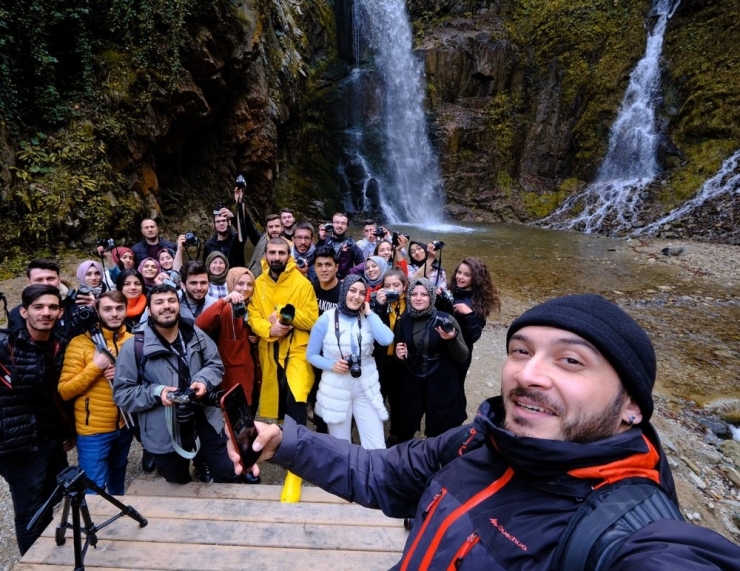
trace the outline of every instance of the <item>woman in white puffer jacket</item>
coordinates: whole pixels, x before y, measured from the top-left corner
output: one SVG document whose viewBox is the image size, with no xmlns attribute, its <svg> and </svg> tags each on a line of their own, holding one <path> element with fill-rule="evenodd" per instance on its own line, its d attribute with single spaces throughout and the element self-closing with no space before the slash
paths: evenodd
<svg viewBox="0 0 740 571">
<path fill-rule="evenodd" d="M 373 354 L 374 342 L 386 347 L 393 342 L 393 333 L 370 308 L 369 303 L 365 302 L 366 285 L 360 276 L 350 275 L 343 280 L 340 290 L 338 307 L 323 313 L 312 329 L 307 350 L 307 357 L 310 363 L 323 371 L 317 394 L 316 411 L 327 424 L 330 435 L 350 441 L 353 415 L 358 428 L 362 447 L 368 449 L 385 448 L 383 424 L 389 417 L 381 396 L 377 370 Z"/>
</svg>

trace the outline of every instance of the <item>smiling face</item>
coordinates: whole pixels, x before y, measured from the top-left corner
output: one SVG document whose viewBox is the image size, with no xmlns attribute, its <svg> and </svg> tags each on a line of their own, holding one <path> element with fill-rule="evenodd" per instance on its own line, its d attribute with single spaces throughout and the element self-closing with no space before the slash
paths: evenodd
<svg viewBox="0 0 740 571">
<path fill-rule="evenodd" d="M 158 256 L 160 265 L 163 270 L 173 270 L 174 259 L 167 250 L 161 250 Z"/>
<path fill-rule="evenodd" d="M 148 260 L 143 263 L 141 271 L 142 276 L 146 279 L 153 280 L 158 275 L 159 271 L 156 263 L 152 260 Z"/>
<path fill-rule="evenodd" d="M 121 291 L 125 295 L 127 299 L 136 299 L 142 294 L 143 290 L 143 286 L 137 277 L 133 276 L 128 276 L 125 280 Z"/>
<path fill-rule="evenodd" d="M 416 244 L 412 244 L 409 249 L 409 255 L 415 262 L 420 263 L 425 260 L 425 250 Z"/>
<path fill-rule="evenodd" d="M 211 262 L 208 269 L 211 275 L 219 276 L 223 274 L 226 270 L 226 265 L 223 259 L 217 256 Z"/>
<path fill-rule="evenodd" d="M 509 341 L 508 356 L 502 372 L 502 393 L 505 411 L 505 428 L 519 436 L 578 442 L 591 442 L 606 438 L 626 429 L 626 420 L 633 415 L 638 423 L 642 420 L 639 408 L 625 392 L 616 371 L 593 345 L 578 335 L 565 330 L 542 326 L 528 326 L 517 331 Z"/>
<path fill-rule="evenodd" d="M 165 293 L 152 294 L 150 302 L 150 312 L 152 319 L 156 325 L 162 328 L 171 328 L 175 326 L 179 319 L 179 301 L 175 292 L 165 292 Z"/>
<path fill-rule="evenodd" d="M 124 322 L 126 315 L 126 305 L 109 298 L 104 298 L 99 301 L 97 308 L 100 320 L 103 326 L 111 330 L 117 330 Z"/>
<path fill-rule="evenodd" d="M 373 280 L 377 280 L 380 276 L 382 272 L 381 268 L 372 260 L 368 259 L 365 263 L 365 273 L 368 279 Z"/>
<path fill-rule="evenodd" d="M 473 286 L 473 276 L 471 268 L 467 264 L 461 263 L 458 268 L 456 272 L 455 278 L 457 287 L 464 290 L 470 290 Z"/>
<path fill-rule="evenodd" d="M 253 293 L 254 287 L 254 283 L 252 277 L 248 274 L 244 273 L 239 279 L 234 286 L 234 291 L 242 294 L 245 299 L 249 299 Z"/>
<path fill-rule="evenodd" d="M 337 263 L 332 258 L 326 257 L 317 257 L 314 263 L 314 267 L 318 280 L 323 284 L 332 284 L 336 278 L 338 267 Z"/>
<path fill-rule="evenodd" d="M 57 321 L 63 312 L 58 298 L 53 295 L 41 295 L 31 302 L 28 308 L 20 307 L 20 315 L 25 319 L 27 328 L 33 339 L 43 338 L 49 335 L 52 331 Z"/>
<path fill-rule="evenodd" d="M 91 287 L 96 288 L 100 286 L 102 280 L 102 276 L 100 271 L 94 266 L 90 266 L 86 272 L 84 278 L 85 284 Z"/>
<path fill-rule="evenodd" d="M 354 311 L 361 308 L 365 301 L 366 291 L 366 287 L 364 283 L 360 281 L 357 281 L 350 286 L 347 292 L 346 300 L 346 304 L 348 308 Z"/>
<path fill-rule="evenodd" d="M 377 255 L 383 257 L 386 261 L 390 261 L 392 256 L 392 245 L 385 240 L 378 245 L 377 250 Z"/>
<path fill-rule="evenodd" d="M 414 309 L 418 311 L 422 311 L 426 309 L 430 306 L 430 298 L 429 293 L 426 288 L 422 285 L 416 285 L 412 291 L 410 295 L 410 299 L 411 305 Z"/>
<path fill-rule="evenodd" d="M 279 237 L 283 229 L 281 221 L 279 218 L 273 220 L 267 221 L 266 226 L 266 231 L 268 238 L 274 238 Z"/>
</svg>

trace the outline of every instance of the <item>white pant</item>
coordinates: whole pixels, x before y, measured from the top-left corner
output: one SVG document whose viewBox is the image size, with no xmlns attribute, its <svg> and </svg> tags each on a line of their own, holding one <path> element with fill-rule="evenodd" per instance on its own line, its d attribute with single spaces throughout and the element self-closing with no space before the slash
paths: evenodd
<svg viewBox="0 0 740 571">
<path fill-rule="evenodd" d="M 358 379 L 353 379 L 352 391 L 346 419 L 342 423 L 332 424 L 327 424 L 329 434 L 340 439 L 351 441 L 352 416 L 354 416 L 357 425 L 362 447 L 366 449 L 386 449 L 383 424 L 377 412 L 365 395 Z"/>
</svg>

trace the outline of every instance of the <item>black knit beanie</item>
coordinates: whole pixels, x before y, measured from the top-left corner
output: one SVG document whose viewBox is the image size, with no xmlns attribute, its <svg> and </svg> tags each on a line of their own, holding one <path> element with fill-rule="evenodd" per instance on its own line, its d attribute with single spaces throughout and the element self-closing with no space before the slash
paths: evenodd
<svg viewBox="0 0 740 571">
<path fill-rule="evenodd" d="M 566 330 L 577 334 L 593 344 L 614 368 L 628 393 L 639 405 L 645 423 L 649 420 L 653 412 L 652 391 L 656 375 L 656 359 L 653 346 L 645 331 L 634 320 L 615 304 L 598 295 L 591 294 L 565 296 L 549 300 L 528 310 L 512 323 L 507 332 L 507 348 L 512 335 L 517 331 L 527 326 L 548 326 Z"/>
</svg>

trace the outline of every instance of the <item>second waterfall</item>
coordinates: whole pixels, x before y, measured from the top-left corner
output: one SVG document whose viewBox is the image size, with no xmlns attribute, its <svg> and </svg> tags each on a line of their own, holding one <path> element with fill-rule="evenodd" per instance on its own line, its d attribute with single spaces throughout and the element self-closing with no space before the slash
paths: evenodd
<svg viewBox="0 0 740 571">
<path fill-rule="evenodd" d="M 351 49 L 354 68 L 349 78 L 347 123 L 343 139 L 344 151 L 343 171 L 352 195 L 347 206 L 351 210 L 367 212 L 380 211 L 389 222 L 433 222 L 441 219 L 442 190 L 437 158 L 430 142 L 424 107 L 425 87 L 423 63 L 413 54 L 410 24 L 404 0 L 354 0 L 346 19 L 351 21 Z"/>
</svg>

